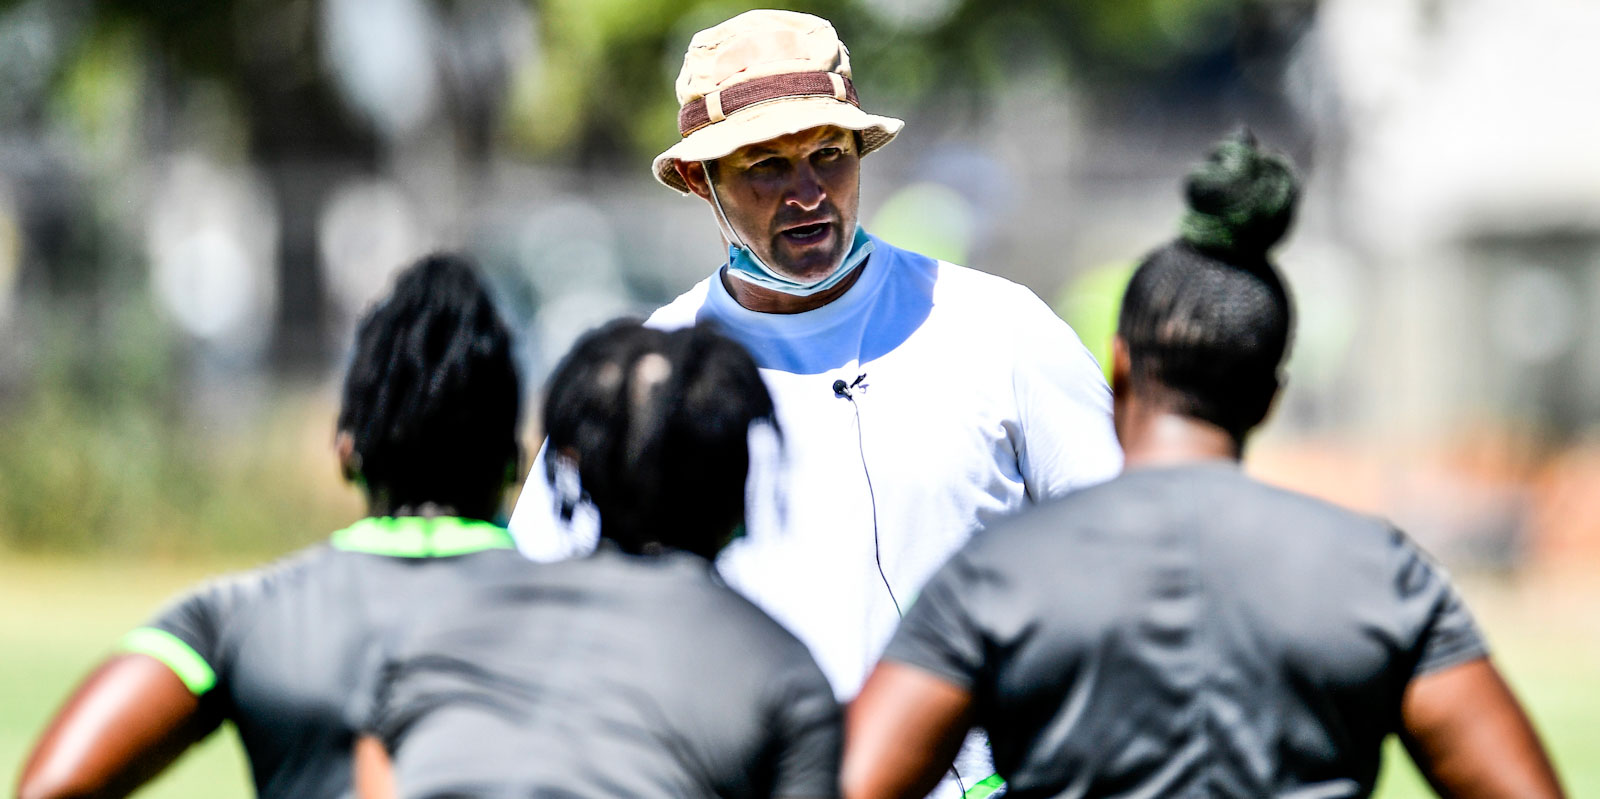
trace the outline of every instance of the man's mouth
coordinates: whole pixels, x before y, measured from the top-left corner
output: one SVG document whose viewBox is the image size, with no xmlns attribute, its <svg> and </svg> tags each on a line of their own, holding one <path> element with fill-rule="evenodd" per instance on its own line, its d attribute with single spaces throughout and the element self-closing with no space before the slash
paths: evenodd
<svg viewBox="0 0 1600 799">
<path fill-rule="evenodd" d="M 825 238 L 831 230 L 832 225 L 828 222 L 819 222 L 800 225 L 783 230 L 780 235 L 789 242 L 799 245 L 807 245 L 819 242 Z"/>
</svg>

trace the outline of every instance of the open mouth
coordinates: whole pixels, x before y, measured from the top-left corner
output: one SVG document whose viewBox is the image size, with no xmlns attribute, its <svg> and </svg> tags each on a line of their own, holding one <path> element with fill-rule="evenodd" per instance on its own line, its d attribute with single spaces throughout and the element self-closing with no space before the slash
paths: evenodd
<svg viewBox="0 0 1600 799">
<path fill-rule="evenodd" d="M 803 245 L 815 243 L 822 240 L 827 235 L 831 228 L 831 224 L 827 222 L 820 222 L 811 224 L 801 225 L 784 230 L 781 234 L 786 240 L 795 244 Z"/>
</svg>

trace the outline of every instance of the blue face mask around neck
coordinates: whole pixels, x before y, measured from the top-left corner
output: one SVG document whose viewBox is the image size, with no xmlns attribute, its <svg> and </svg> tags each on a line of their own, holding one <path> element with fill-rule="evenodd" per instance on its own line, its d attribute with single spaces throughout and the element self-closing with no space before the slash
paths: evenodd
<svg viewBox="0 0 1600 799">
<path fill-rule="evenodd" d="M 780 275 L 765 264 L 747 248 L 730 243 L 727 267 L 730 274 L 751 284 L 795 296 L 809 296 L 826 290 L 835 286 L 859 267 L 873 251 L 874 243 L 858 223 L 851 248 L 837 268 L 825 278 L 812 283 L 798 282 Z"/>
</svg>

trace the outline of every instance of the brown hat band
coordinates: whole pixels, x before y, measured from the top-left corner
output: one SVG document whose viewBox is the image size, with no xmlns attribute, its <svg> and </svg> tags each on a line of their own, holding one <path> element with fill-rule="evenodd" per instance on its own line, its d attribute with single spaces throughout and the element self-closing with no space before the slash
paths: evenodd
<svg viewBox="0 0 1600 799">
<path fill-rule="evenodd" d="M 832 97 L 859 107 L 858 97 L 850 79 L 834 72 L 815 71 L 780 74 L 751 79 L 693 100 L 681 107 L 678 118 L 681 136 L 686 136 L 703 127 L 723 120 L 729 115 L 749 106 L 776 99 L 791 97 L 818 96 Z"/>
</svg>

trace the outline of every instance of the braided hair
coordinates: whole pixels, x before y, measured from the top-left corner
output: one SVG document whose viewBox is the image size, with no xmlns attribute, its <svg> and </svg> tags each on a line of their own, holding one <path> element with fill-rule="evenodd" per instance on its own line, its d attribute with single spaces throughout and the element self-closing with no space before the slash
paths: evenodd
<svg viewBox="0 0 1600 799">
<path fill-rule="evenodd" d="M 1157 397 L 1176 412 L 1217 424 L 1239 441 L 1264 418 L 1280 385 L 1279 369 L 1289 347 L 1292 325 L 1292 304 L 1284 282 L 1268 258 L 1268 251 L 1283 237 L 1292 221 L 1298 196 L 1298 182 L 1286 157 L 1262 150 L 1248 131 L 1241 131 L 1218 144 L 1208 159 L 1191 170 L 1186 182 L 1187 209 L 1179 237 L 1146 256 L 1130 281 L 1122 304 L 1118 333 L 1130 353 L 1130 381 L 1143 394 Z"/>
<path fill-rule="evenodd" d="M 750 462 L 748 443 L 752 425 L 766 424 L 777 430 L 773 404 L 751 356 L 739 345 L 701 325 L 668 332 L 647 328 L 637 321 L 621 319 L 587 334 L 577 343 L 551 376 L 542 415 L 548 440 L 546 474 L 559 498 L 564 492 L 559 470 L 576 468 L 581 492 L 599 511 L 601 537 L 636 555 L 667 546 L 712 558 L 728 543 L 745 514 L 745 484 Z M 569 514 L 575 497 L 563 497 L 563 512 Z"/>
<path fill-rule="evenodd" d="M 489 519 L 499 510 L 500 495 L 521 454 L 516 434 L 520 403 L 519 382 L 512 355 L 512 339 L 473 267 L 460 255 L 436 254 L 425 257 L 399 274 L 389 295 L 366 313 L 359 324 L 354 356 L 346 376 L 337 428 L 353 438 L 354 466 L 376 512 L 428 503 L 451 507 L 463 515 Z"/>
</svg>

